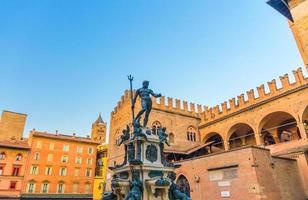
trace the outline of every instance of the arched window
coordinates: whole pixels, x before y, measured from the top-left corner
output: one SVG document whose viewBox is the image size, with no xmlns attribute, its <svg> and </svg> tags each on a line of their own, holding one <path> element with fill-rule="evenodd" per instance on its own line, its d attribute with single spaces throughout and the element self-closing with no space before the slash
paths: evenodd
<svg viewBox="0 0 308 200">
<path fill-rule="evenodd" d="M 36 184 L 34 181 L 29 181 L 27 188 L 27 192 L 30 193 L 34 193 L 35 192 L 35 188 Z"/>
<path fill-rule="evenodd" d="M 65 185 L 64 182 L 59 182 L 57 186 L 57 193 L 64 193 L 65 189 Z"/>
<path fill-rule="evenodd" d="M 48 193 L 49 189 L 49 182 L 48 181 L 44 181 L 41 186 L 41 193 Z"/>
<path fill-rule="evenodd" d="M 0 155 L 0 160 L 1 160 L 5 159 L 6 155 L 5 152 L 1 152 Z"/>
<path fill-rule="evenodd" d="M 196 133 L 197 132 L 195 128 L 191 126 L 189 128 L 188 126 L 187 133 L 187 139 L 188 141 L 192 141 L 195 142 L 197 140 Z"/>
<path fill-rule="evenodd" d="M 279 143 L 288 142 L 292 140 L 297 140 L 301 139 L 301 135 L 299 131 L 295 117 L 289 113 L 282 111 L 278 111 L 269 114 L 264 117 L 261 121 L 259 126 L 259 130 L 264 140 L 264 144 L 267 145 L 275 144 Z"/>
<path fill-rule="evenodd" d="M 230 147 L 230 149 L 238 148 L 244 146 L 251 145 L 255 145 L 256 143 L 254 132 L 252 128 L 249 124 L 243 123 L 237 123 L 230 128 L 227 135 L 228 135 L 229 139 L 228 140 Z"/>
<path fill-rule="evenodd" d="M 171 144 L 174 143 L 174 135 L 175 134 L 171 133 L 169 135 L 169 141 Z"/>
<path fill-rule="evenodd" d="M 190 196 L 190 187 L 189 183 L 187 179 L 184 175 L 180 175 L 176 182 L 177 186 L 178 186 L 180 191 L 183 193 L 185 193 L 189 198 Z"/>
<path fill-rule="evenodd" d="M 21 161 L 22 159 L 22 154 L 18 153 L 16 156 L 16 161 Z"/>
<path fill-rule="evenodd" d="M 158 129 L 162 127 L 160 122 L 156 121 L 152 124 L 152 133 L 153 135 L 157 135 Z"/>
</svg>

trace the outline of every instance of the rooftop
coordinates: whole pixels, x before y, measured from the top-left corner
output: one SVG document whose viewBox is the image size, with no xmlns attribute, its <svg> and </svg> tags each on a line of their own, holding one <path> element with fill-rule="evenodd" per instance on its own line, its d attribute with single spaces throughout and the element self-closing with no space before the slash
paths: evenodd
<svg viewBox="0 0 308 200">
<path fill-rule="evenodd" d="M 23 149 L 27 150 L 31 148 L 30 147 L 27 141 L 28 140 L 21 140 L 23 141 L 17 140 L 13 140 L 9 141 L 0 141 L 0 147 L 3 147 L 15 149 Z"/>
<path fill-rule="evenodd" d="M 89 137 L 82 137 L 74 135 L 56 134 L 54 134 L 46 132 L 33 131 L 31 132 L 33 137 L 40 137 L 56 139 L 61 140 L 66 140 L 76 142 L 90 143 L 99 145 L 101 143 L 94 141 Z"/>
</svg>

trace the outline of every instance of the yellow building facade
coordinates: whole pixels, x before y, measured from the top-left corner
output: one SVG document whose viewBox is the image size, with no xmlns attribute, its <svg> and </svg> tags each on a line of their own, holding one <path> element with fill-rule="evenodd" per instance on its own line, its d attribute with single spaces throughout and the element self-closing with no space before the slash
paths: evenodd
<svg viewBox="0 0 308 200">
<path fill-rule="evenodd" d="M 96 170 L 94 179 L 93 192 L 93 200 L 97 200 L 101 199 L 101 197 L 106 188 L 106 183 L 107 165 L 107 157 L 108 149 L 106 144 L 102 144 L 97 147 L 97 155 Z"/>
</svg>

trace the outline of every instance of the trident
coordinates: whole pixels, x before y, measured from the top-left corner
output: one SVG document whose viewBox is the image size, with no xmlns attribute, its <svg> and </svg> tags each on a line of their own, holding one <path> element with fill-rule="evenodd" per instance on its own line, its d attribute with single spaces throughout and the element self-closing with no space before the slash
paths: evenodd
<svg viewBox="0 0 308 200">
<path fill-rule="evenodd" d="M 130 87 L 131 101 L 132 112 L 132 116 L 133 122 L 135 117 L 134 115 L 133 100 L 133 90 L 132 85 L 133 77 L 134 76 L 130 75 L 129 74 L 128 79 L 130 82 Z"/>
</svg>

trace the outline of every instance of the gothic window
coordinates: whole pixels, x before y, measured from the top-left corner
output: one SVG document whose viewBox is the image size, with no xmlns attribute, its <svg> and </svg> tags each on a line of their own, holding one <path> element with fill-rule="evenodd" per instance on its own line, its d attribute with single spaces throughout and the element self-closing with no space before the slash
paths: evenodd
<svg viewBox="0 0 308 200">
<path fill-rule="evenodd" d="M 194 143 L 197 139 L 196 134 L 196 129 L 194 127 L 190 126 L 187 130 L 187 140 L 189 141 L 193 141 Z"/>
<path fill-rule="evenodd" d="M 156 121 L 152 124 L 152 133 L 153 135 L 157 135 L 158 129 L 162 127 L 160 122 Z"/>
<path fill-rule="evenodd" d="M 183 193 L 185 193 L 189 198 L 190 196 L 190 187 L 189 183 L 187 179 L 184 175 L 179 175 L 181 176 L 177 179 L 176 183 L 179 188 L 179 190 Z"/>
</svg>

